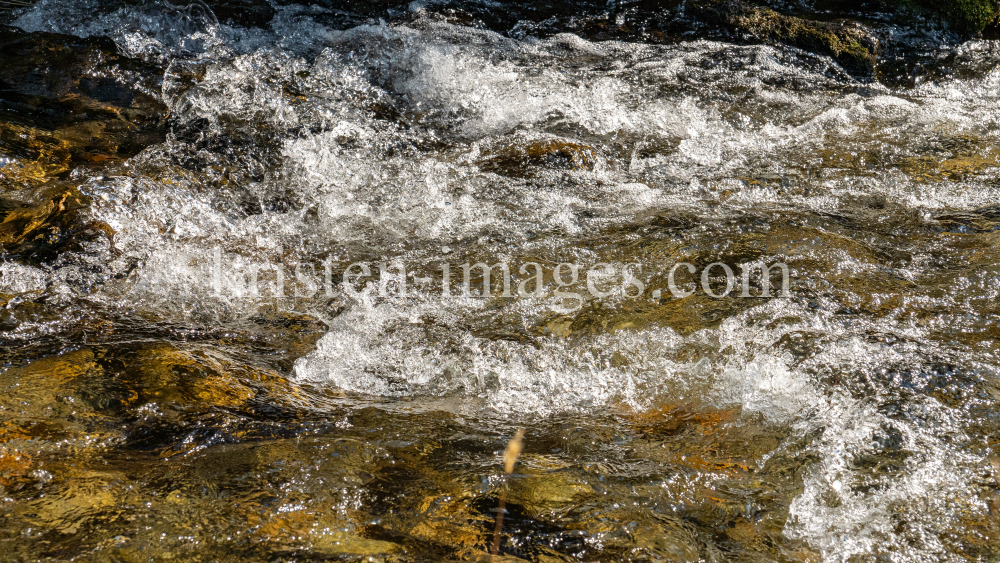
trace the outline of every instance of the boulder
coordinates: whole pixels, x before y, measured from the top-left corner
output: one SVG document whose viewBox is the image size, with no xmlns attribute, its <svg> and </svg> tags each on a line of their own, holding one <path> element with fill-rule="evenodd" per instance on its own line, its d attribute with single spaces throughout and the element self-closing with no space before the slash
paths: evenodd
<svg viewBox="0 0 1000 563">
<path fill-rule="evenodd" d="M 161 142 L 165 139 L 167 108 L 159 99 L 162 69 L 148 63 L 122 55 L 110 39 L 102 37 L 83 38 L 53 33 L 27 33 L 11 27 L 0 26 L 0 124 L 0 151 L 7 168 L 35 167 L 53 174 L 59 174 L 78 165 L 132 156 L 150 144 Z"/>
</svg>

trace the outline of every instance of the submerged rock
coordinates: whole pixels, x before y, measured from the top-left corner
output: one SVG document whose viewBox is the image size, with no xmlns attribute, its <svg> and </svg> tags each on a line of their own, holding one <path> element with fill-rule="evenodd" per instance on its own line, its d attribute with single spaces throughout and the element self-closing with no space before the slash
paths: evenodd
<svg viewBox="0 0 1000 563">
<path fill-rule="evenodd" d="M 0 201 L 0 246 L 10 259 L 29 264 L 49 263 L 68 250 L 78 249 L 84 243 L 105 237 L 113 249 L 114 230 L 105 223 L 81 221 L 81 211 L 90 203 L 66 177 L 76 167 L 100 167 L 133 156 L 146 147 L 165 140 L 168 110 L 160 99 L 162 68 L 121 54 L 110 38 L 102 37 L 83 38 L 53 33 L 27 33 L 12 27 L 0 26 L 0 186 L 9 194 Z"/>
<path fill-rule="evenodd" d="M 577 475 L 564 471 L 553 471 L 519 476 L 511 481 L 508 501 L 519 505 L 532 514 L 541 514 L 552 511 L 573 503 L 577 503 L 589 496 L 595 494 L 593 488 Z"/>
<path fill-rule="evenodd" d="M 13 485 L 28 472 L 31 466 L 31 456 L 16 449 L 9 449 L 0 445 L 0 487 L 9 487 Z"/>
</svg>

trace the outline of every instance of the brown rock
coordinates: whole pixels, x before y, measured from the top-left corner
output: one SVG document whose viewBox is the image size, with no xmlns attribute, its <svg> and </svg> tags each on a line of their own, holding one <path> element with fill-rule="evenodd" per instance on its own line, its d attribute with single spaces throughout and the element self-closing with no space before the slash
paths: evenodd
<svg viewBox="0 0 1000 563">
<path fill-rule="evenodd" d="M 587 145 L 560 138 L 552 138 L 533 141 L 523 145 L 516 144 L 486 153 L 479 163 L 482 170 L 510 176 L 530 176 L 537 169 L 578 170 L 593 171 L 599 169 L 605 164 L 605 160 L 596 149 Z"/>
<path fill-rule="evenodd" d="M 0 198 L 0 247 L 10 259 L 32 264 L 49 262 L 64 250 L 75 248 L 82 242 L 105 237 L 114 251 L 114 230 L 105 223 L 98 221 L 80 221 L 80 211 L 89 204 L 89 200 L 76 189 L 63 185 L 57 185 L 44 190 L 27 201 L 22 201 Z"/>
<path fill-rule="evenodd" d="M 0 123 L 0 154 L 24 167 L 36 167 L 34 174 L 58 174 L 78 165 L 132 156 L 150 144 L 160 142 L 165 138 L 167 109 L 159 99 L 162 70 L 155 66 L 120 54 L 112 41 L 103 37 L 82 38 L 52 33 L 25 33 L 15 28 L 0 26 Z"/>
</svg>

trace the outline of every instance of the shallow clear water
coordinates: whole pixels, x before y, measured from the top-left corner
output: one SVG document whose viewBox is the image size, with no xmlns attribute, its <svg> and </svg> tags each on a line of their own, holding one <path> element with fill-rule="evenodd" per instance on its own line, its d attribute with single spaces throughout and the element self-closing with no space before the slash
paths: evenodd
<svg viewBox="0 0 1000 563">
<path fill-rule="evenodd" d="M 537 561 L 989 561 L 999 557 L 1000 505 L 997 199 L 1000 192 L 1000 48 L 982 39 L 942 48 L 957 71 L 949 78 L 898 88 L 852 78 L 828 59 L 787 47 L 690 40 L 664 44 L 489 31 L 412 4 L 394 21 L 347 21 L 323 6 L 278 5 L 269 29 L 232 27 L 204 8 L 152 3 L 116 8 L 42 0 L 13 23 L 27 31 L 109 36 L 121 52 L 158 70 L 126 76 L 167 107 L 166 138 L 127 156 L 69 166 L 2 148 L 5 210 L 40 229 L 68 213 L 89 235 L 45 255 L 39 239 L 7 232 L 0 272 L 0 339 L 4 343 L 0 390 L 0 545 L 12 560 L 127 561 L 460 560 L 489 558 L 499 500 L 506 502 L 500 556 Z M 746 266 L 757 261 L 789 264 L 790 295 L 712 298 L 702 290 L 678 299 L 665 290 L 674 264 Z M 442 296 L 440 263 L 450 262 L 456 295 L 464 262 L 518 267 L 529 262 L 544 264 L 548 297 Z M 377 264 L 398 261 L 408 270 L 407 295 L 349 292 L 339 283 L 351 263 Z M 586 268 L 640 264 L 644 294 L 595 296 L 584 289 Z M 559 263 L 582 264 L 577 300 L 556 298 L 552 270 Z M 521 426 L 525 447 L 512 476 L 503 476 L 502 450 Z M 275 298 L 276 268 L 284 272 L 282 298 Z M 320 287 L 325 266 L 332 272 L 328 292 Z M 246 281 L 257 270 L 260 291 Z"/>
</svg>

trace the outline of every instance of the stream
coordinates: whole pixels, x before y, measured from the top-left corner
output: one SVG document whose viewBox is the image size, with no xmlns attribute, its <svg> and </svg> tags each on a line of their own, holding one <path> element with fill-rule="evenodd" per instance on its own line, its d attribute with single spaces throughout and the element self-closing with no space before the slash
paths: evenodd
<svg viewBox="0 0 1000 563">
<path fill-rule="evenodd" d="M 626 13 L 599 4 L 535 14 L 538 3 L 448 2 L 291 2 L 169 3 L 42 0 L 13 12 L 0 34 L 0 558 L 9 561 L 613 561 L 936 562 L 997 561 L 1000 552 L 1000 42 L 928 33 L 910 41 L 918 54 L 870 78 L 849 72 L 827 55 L 702 29 L 638 28 L 645 4 Z M 523 449 L 510 475 L 504 472 L 504 449 L 523 427 Z"/>
</svg>

